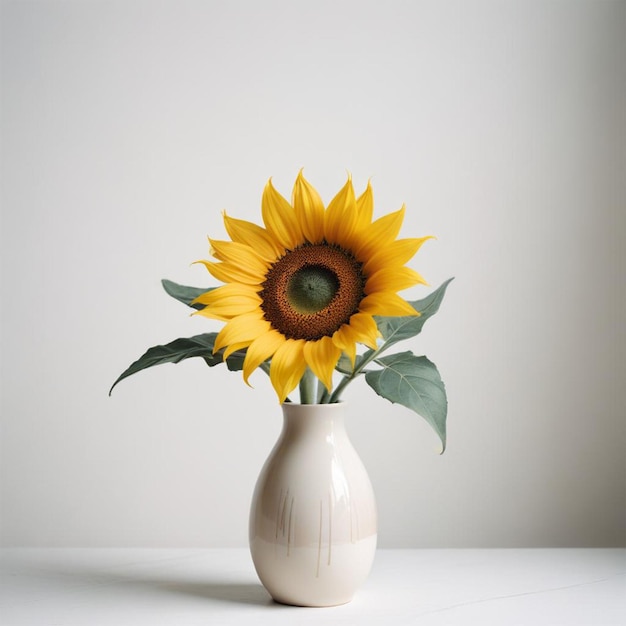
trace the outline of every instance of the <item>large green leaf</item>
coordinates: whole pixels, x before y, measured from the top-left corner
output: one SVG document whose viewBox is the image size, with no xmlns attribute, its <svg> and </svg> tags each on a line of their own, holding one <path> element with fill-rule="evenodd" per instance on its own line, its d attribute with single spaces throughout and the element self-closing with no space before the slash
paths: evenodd
<svg viewBox="0 0 626 626">
<path fill-rule="evenodd" d="M 446 281 L 436 290 L 423 299 L 409 302 L 422 315 L 418 316 L 384 317 L 375 317 L 376 322 L 385 342 L 385 348 L 405 339 L 412 337 L 420 333 L 425 322 L 437 312 L 445 294 L 447 288 L 453 277 Z"/>
<path fill-rule="evenodd" d="M 122 380 L 144 369 L 165 363 L 178 363 L 183 360 L 194 357 L 202 357 L 210 367 L 223 363 L 222 352 L 212 353 L 217 332 L 198 335 L 190 338 L 179 338 L 165 345 L 155 346 L 149 349 L 137 360 L 130 365 L 116 380 L 109 391 L 109 396 L 114 387 Z M 243 363 L 242 353 L 235 353 L 227 359 L 227 368 L 233 371 L 242 369 Z"/>
<path fill-rule="evenodd" d="M 164 289 L 170 296 L 192 308 L 199 310 L 203 309 L 205 305 L 197 303 L 192 304 L 193 300 L 202 294 L 212 290 L 215 288 L 199 288 L 181 285 L 167 279 L 162 279 L 162 285 Z"/>
<path fill-rule="evenodd" d="M 367 383 L 373 388 L 376 393 L 394 403 L 398 403 L 414 411 L 423 417 L 433 428 L 441 440 L 444 451 L 446 444 L 447 397 L 444 384 L 435 365 L 424 356 L 417 357 L 408 351 L 376 359 L 374 362 L 382 367 L 382 370 L 370 371 L 365 374 Z"/>
</svg>

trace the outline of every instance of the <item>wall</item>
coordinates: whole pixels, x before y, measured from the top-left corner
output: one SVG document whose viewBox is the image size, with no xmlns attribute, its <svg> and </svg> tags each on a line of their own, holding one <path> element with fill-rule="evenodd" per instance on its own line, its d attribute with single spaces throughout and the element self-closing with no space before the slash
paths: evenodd
<svg viewBox="0 0 626 626">
<path fill-rule="evenodd" d="M 436 235 L 411 262 L 434 286 L 456 275 L 440 313 L 406 347 L 437 362 L 449 393 L 449 449 L 440 457 L 435 435 L 422 419 L 377 397 L 363 384 L 348 389 L 351 435 L 370 472 L 379 499 L 381 547 L 544 546 L 625 545 L 626 482 L 624 280 L 626 100 L 626 3 L 622 2 L 133 2 L 3 2 L 2 7 L 2 543 L 7 546 L 246 546 L 248 505 L 256 476 L 280 429 L 280 411 L 263 373 L 254 374 L 250 390 L 238 375 L 193 361 L 140 373 L 106 396 L 115 377 L 149 346 L 221 327 L 196 316 L 161 292 L 161 277 L 202 287 L 217 284 L 194 260 L 208 257 L 207 235 L 225 237 L 220 212 L 259 222 L 261 190 L 269 176 L 287 197 L 300 167 L 328 202 L 342 185 L 349 169 L 358 190 L 372 177 L 378 216 L 407 204 L 403 236 Z M 429 288 L 405 292 L 408 298 L 424 297 Z"/>
</svg>

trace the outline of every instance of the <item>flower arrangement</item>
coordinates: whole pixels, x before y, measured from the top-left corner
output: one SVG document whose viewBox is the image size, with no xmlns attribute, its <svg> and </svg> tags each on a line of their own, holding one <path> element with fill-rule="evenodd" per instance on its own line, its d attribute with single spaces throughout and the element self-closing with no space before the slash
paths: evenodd
<svg viewBox="0 0 626 626">
<path fill-rule="evenodd" d="M 350 177 L 326 208 L 317 191 L 300 172 L 296 179 L 290 204 L 268 181 L 261 198 L 264 227 L 223 214 L 229 241 L 209 239 L 214 260 L 199 261 L 222 286 L 206 288 L 189 287 L 166 280 L 161 281 L 167 294 L 196 310 L 196 314 L 226 323 L 219 332 L 206 333 L 150 348 L 118 377 L 111 389 L 126 377 L 154 365 L 177 362 L 199 356 L 211 367 L 225 363 L 229 370 L 242 371 L 245 383 L 257 368 L 268 375 L 280 403 L 291 402 L 289 396 L 298 386 L 301 404 L 338 403 L 347 385 L 361 376 L 377 394 L 394 403 L 402 404 L 425 418 L 438 435 L 445 450 L 447 403 L 445 388 L 436 366 L 428 359 L 408 351 L 384 355 L 395 343 L 419 335 L 426 320 L 437 312 L 451 278 L 422 300 L 408 302 L 396 293 L 426 281 L 406 264 L 430 237 L 398 239 L 406 208 L 373 220 L 373 195 L 370 183 L 357 199 Z"/>
</svg>

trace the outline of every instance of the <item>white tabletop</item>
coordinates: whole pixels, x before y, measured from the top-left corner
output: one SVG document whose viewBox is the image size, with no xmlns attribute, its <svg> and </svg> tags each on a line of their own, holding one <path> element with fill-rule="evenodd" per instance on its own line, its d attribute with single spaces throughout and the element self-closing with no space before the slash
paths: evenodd
<svg viewBox="0 0 626 626">
<path fill-rule="evenodd" d="M 428 550 L 379 550 L 370 577 L 350 604 L 338 607 L 317 609 L 289 607 L 274 603 L 258 581 L 247 550 L 52 549 L 6 549 L 1 551 L 0 623 L 4 626 L 90 626 L 231 625 L 382 624 L 514 626 L 561 625 L 618 626 L 626 625 L 626 549 Z"/>
</svg>

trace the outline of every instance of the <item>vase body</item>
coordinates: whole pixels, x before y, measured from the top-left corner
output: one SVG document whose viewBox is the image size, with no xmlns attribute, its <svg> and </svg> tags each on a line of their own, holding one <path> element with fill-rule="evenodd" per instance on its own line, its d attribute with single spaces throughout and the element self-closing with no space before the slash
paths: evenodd
<svg viewBox="0 0 626 626">
<path fill-rule="evenodd" d="M 250 516 L 250 550 L 257 573 L 262 583 L 275 600 L 282 603 L 303 606 L 333 606 L 349 602 L 370 571 L 376 549 L 377 533 L 377 514 L 373 490 L 366 470 L 347 436 L 344 420 L 345 404 L 283 404 L 283 430 L 261 472 L 254 492 Z"/>
</svg>

